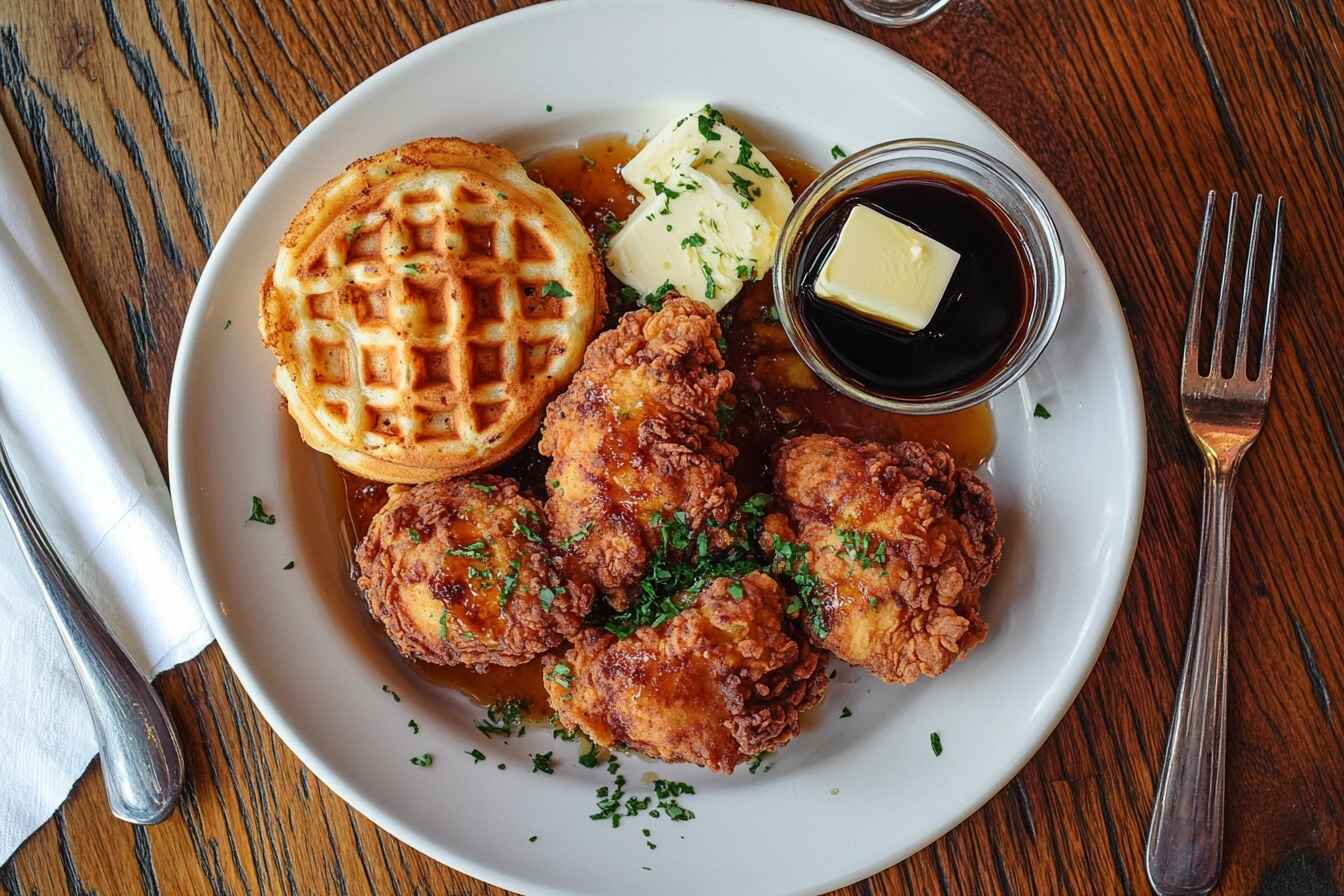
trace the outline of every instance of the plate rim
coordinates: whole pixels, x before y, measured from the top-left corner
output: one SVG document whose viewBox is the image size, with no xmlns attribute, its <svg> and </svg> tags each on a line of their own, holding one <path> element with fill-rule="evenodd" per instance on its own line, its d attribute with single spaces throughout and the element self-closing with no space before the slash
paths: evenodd
<svg viewBox="0 0 1344 896">
<path fill-rule="evenodd" d="M 200 275 L 183 323 L 170 387 L 167 435 L 167 458 L 174 517 L 185 562 L 199 604 L 232 671 L 239 679 L 253 704 L 286 746 L 335 794 L 382 829 L 433 860 L 497 886 L 520 892 L 578 893 L 517 876 L 504 867 L 489 866 L 419 833 L 365 799 L 358 786 L 326 764 L 289 723 L 251 667 L 237 654 L 219 605 L 213 602 L 187 512 L 182 433 L 187 409 L 182 384 L 198 350 L 209 307 L 207 292 L 215 292 L 224 248 L 237 238 L 236 218 L 264 198 L 281 162 L 307 134 L 359 101 L 363 94 L 421 55 L 448 51 L 459 41 L 472 39 L 489 30 L 518 25 L 530 19 L 569 14 L 572 10 L 641 4 L 659 6 L 657 0 L 554 0 L 489 17 L 446 33 L 375 71 L 316 116 L 275 156 L 232 213 Z M 842 26 L 801 12 L 734 0 L 682 0 L 682 4 L 714 8 L 753 7 L 754 14 L 797 20 L 866 51 L 879 50 L 936 89 L 952 93 L 981 124 L 1017 150 L 1066 218 L 1055 222 L 1076 236 L 1099 289 L 1111 300 L 1100 304 L 1124 336 L 1125 384 L 1134 401 L 1134 454 L 1130 459 L 1135 474 L 1125 493 L 1131 511 L 1123 521 L 1122 563 L 1117 563 L 1098 586 L 1099 593 L 1113 595 L 1104 611 L 1079 633 L 1087 651 L 1081 653 L 1077 682 L 1049 702 L 1039 734 L 1004 764 L 1005 771 L 964 811 L 907 850 L 898 849 L 880 859 L 823 881 L 781 892 L 778 896 L 801 896 L 849 885 L 897 864 L 936 841 L 977 812 L 1019 773 L 1056 729 L 1090 677 L 1107 642 L 1132 571 L 1144 511 L 1147 474 L 1147 418 L 1132 337 L 1108 271 L 1071 207 L 1028 153 L 977 105 L 935 74 L 894 49 Z"/>
</svg>

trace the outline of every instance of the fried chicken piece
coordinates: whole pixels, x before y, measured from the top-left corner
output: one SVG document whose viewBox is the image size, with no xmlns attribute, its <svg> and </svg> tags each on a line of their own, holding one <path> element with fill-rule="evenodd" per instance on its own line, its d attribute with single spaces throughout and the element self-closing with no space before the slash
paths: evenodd
<svg viewBox="0 0 1344 896">
<path fill-rule="evenodd" d="M 1002 542 L 996 533 L 997 512 L 989 487 L 940 447 L 927 448 L 913 441 L 894 444 L 856 443 L 840 436 L 810 435 L 786 441 L 776 452 L 775 489 L 806 549 L 783 547 L 776 551 L 776 566 L 793 572 L 813 640 L 846 662 L 866 668 L 887 682 L 911 683 L 921 675 L 936 677 L 985 638 L 987 630 L 979 611 L 980 593 L 999 564 Z M 766 533 L 780 534 L 779 520 L 767 520 Z"/>
<path fill-rule="evenodd" d="M 799 715 L 822 700 L 827 687 L 826 655 L 814 648 L 782 611 L 787 597 L 772 577 L 756 571 L 738 580 L 719 578 L 708 584 L 691 606 L 660 628 L 644 627 L 622 641 L 604 629 L 584 628 L 564 657 L 547 659 L 544 679 L 551 706 L 566 729 L 580 729 L 602 747 L 625 745 L 651 757 L 671 762 L 690 762 L 724 773 L 760 752 L 780 748 L 799 733 Z"/>
<path fill-rule="evenodd" d="M 479 672 L 491 665 L 516 666 L 557 647 L 579 630 L 593 600 L 591 588 L 564 582 L 542 532 L 541 505 L 519 492 L 516 482 L 496 475 L 432 482 L 397 492 L 374 518 L 356 553 L 359 581 L 371 610 L 403 655 L 437 664 L 474 666 Z"/>
<path fill-rule="evenodd" d="M 733 381 L 719 348 L 721 334 L 714 312 L 702 302 L 677 296 L 669 299 L 657 314 L 645 308 L 625 314 L 615 328 L 599 336 L 587 349 L 583 364 L 566 391 L 547 408 L 539 451 L 553 460 L 546 477 L 549 491 L 546 512 L 552 535 L 566 549 L 565 570 L 570 577 L 595 584 L 615 609 L 627 608 L 660 538 L 660 522 L 681 511 L 692 532 L 708 531 L 712 547 L 723 547 L 731 538 L 719 528 L 728 521 L 736 500 L 736 486 L 728 471 L 737 451 L 719 437 L 719 408 L 727 405 Z"/>
</svg>

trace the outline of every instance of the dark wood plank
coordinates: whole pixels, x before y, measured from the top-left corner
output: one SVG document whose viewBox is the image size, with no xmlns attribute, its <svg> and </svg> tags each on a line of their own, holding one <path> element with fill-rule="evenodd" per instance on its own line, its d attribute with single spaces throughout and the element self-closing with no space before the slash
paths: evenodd
<svg viewBox="0 0 1344 896">
<path fill-rule="evenodd" d="M 938 74 L 991 114 L 1038 162 L 1074 208 L 1116 283 L 1140 360 L 1149 422 L 1150 473 L 1140 551 L 1111 639 L 1073 709 L 1019 777 L 954 832 L 899 866 L 842 891 L 845 895 L 1146 892 L 1142 846 L 1188 621 L 1199 507 L 1197 459 L 1182 429 L 1175 395 L 1178 346 L 1203 193 L 1210 188 L 1287 193 L 1290 225 L 1275 395 L 1270 426 L 1243 469 L 1234 536 L 1226 893 L 1337 894 L 1344 884 L 1344 740 L 1339 702 L 1344 698 L 1344 556 L 1339 549 L 1344 523 L 1344 245 L 1344 12 L 1330 0 L 1178 0 L 1174 3 L 1011 0 L 960 0 L 926 26 L 889 33 L 862 23 L 837 0 L 780 0 L 779 4 L 847 26 L 893 47 Z M 185 309 L 208 252 L 236 204 L 284 144 L 331 102 L 377 69 L 446 31 L 527 3 L 510 0 L 351 0 L 337 4 L 271 0 L 70 0 L 41 4 L 0 2 L 0 113 L 19 145 L 100 336 L 162 462 L 171 369 Z M 399 844 L 349 808 L 301 766 L 258 715 L 215 647 L 160 681 L 184 733 L 192 777 L 180 810 L 165 824 L 137 832 L 108 818 L 96 767 L 78 783 L 69 803 L 0 869 L 0 893 L 330 894 L 498 893 Z"/>
</svg>

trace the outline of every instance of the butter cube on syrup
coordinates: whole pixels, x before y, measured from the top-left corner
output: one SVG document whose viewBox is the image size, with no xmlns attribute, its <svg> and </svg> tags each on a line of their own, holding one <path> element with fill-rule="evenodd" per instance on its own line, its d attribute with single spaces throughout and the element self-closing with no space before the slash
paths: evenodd
<svg viewBox="0 0 1344 896">
<path fill-rule="evenodd" d="M 960 254 L 926 235 L 861 203 L 852 208 L 843 226 L 836 244 L 820 270 L 813 288 L 816 296 L 867 317 L 913 333 L 926 328 L 936 312 L 960 259 Z"/>
</svg>

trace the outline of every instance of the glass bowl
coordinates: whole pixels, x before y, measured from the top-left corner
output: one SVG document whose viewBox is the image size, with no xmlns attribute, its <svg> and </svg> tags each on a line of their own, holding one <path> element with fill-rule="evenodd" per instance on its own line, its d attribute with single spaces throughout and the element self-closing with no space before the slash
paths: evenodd
<svg viewBox="0 0 1344 896">
<path fill-rule="evenodd" d="M 1041 198 L 1015 171 L 996 159 L 972 147 L 949 141 L 926 139 L 906 139 L 879 144 L 850 155 L 822 175 L 799 197 L 783 227 L 775 250 L 773 292 L 780 319 L 792 345 L 815 374 L 843 395 L 882 409 L 909 414 L 949 413 L 987 401 L 1017 381 L 1040 356 L 1053 334 L 1063 306 L 1065 291 L 1065 264 L 1057 230 Z M 835 361 L 802 320 L 801 253 L 811 229 L 841 196 L 873 178 L 902 173 L 926 173 L 966 184 L 993 202 L 1012 226 L 1025 261 L 1028 290 L 1025 329 L 988 376 L 952 391 L 924 398 L 892 396 L 872 389 Z"/>
</svg>

